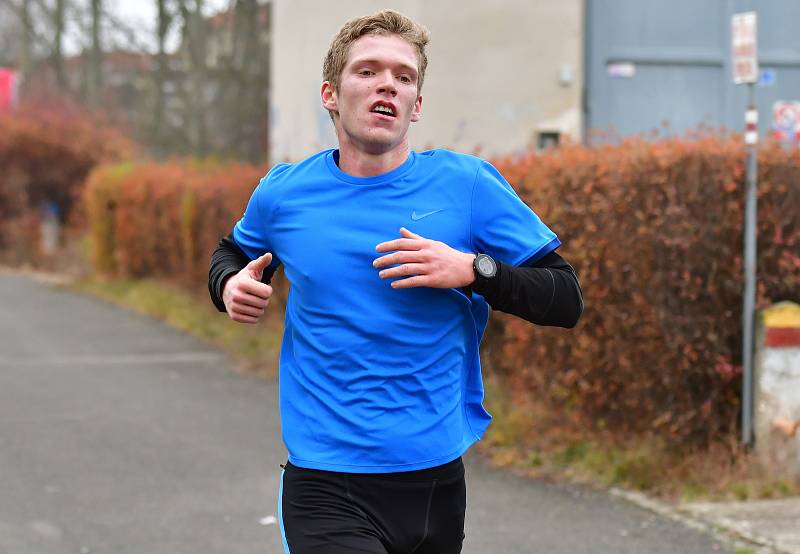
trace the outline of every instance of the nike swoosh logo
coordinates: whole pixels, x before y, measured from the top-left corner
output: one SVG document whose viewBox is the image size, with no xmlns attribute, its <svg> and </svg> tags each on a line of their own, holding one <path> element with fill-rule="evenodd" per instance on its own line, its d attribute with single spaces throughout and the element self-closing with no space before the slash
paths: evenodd
<svg viewBox="0 0 800 554">
<path fill-rule="evenodd" d="M 423 213 L 417 213 L 416 211 L 412 211 L 411 218 L 413 221 L 417 221 L 429 216 L 437 213 L 443 211 L 443 209 L 438 209 L 436 210 L 435 210 Z"/>
</svg>

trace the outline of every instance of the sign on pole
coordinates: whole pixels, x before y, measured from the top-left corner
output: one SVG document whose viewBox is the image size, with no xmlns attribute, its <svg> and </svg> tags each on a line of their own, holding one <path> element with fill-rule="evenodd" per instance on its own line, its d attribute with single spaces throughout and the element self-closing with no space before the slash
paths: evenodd
<svg viewBox="0 0 800 554">
<path fill-rule="evenodd" d="M 757 19 L 756 12 L 745 12 L 732 15 L 732 56 L 733 78 L 735 84 L 752 83 L 758 82 L 759 78 L 757 55 Z"/>
<path fill-rule="evenodd" d="M 800 142 L 800 102 L 782 101 L 778 101 L 773 104 L 773 128 L 776 138 L 782 142 Z"/>
</svg>

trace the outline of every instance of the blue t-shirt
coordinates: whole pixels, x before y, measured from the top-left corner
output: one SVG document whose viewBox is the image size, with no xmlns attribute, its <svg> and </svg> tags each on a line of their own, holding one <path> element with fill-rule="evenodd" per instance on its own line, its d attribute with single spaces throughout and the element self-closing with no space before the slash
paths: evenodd
<svg viewBox="0 0 800 554">
<path fill-rule="evenodd" d="M 410 153 L 404 164 L 387 174 L 366 178 L 349 176 L 338 168 L 334 150 L 325 151 L 296 164 L 278 164 L 260 181 L 232 235 L 236 243 L 251 259 L 272 251 L 274 264 L 282 263 L 291 286 L 287 305 L 279 373 L 280 405 L 283 437 L 291 463 L 301 467 L 346 472 L 376 473 L 414 470 L 436 466 L 457 458 L 481 437 L 491 418 L 482 406 L 483 388 L 478 348 L 488 319 L 488 306 L 480 295 L 466 296 L 461 290 L 427 288 L 393 289 L 371 264 L 379 255 L 375 245 L 399 237 L 400 226 L 465 252 L 482 252 L 511 265 L 538 259 L 559 246 L 558 238 L 520 199 L 494 166 L 478 158 L 443 150 Z"/>
</svg>

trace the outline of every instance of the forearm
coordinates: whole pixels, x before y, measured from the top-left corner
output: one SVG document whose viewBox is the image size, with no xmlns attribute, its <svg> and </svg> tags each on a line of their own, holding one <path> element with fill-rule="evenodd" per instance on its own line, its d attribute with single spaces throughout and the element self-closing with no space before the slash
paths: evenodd
<svg viewBox="0 0 800 554">
<path fill-rule="evenodd" d="M 251 260 L 236 244 L 230 234 L 220 240 L 219 244 L 212 254 L 211 258 L 208 282 L 209 293 L 212 301 L 219 311 L 224 312 L 226 311 L 222 296 L 225 284 L 228 278 L 243 269 Z M 267 268 L 264 272 L 261 282 L 269 284 L 274 271 Z"/>
<path fill-rule="evenodd" d="M 540 325 L 571 328 L 575 326 L 583 310 L 582 292 L 574 270 L 558 253 L 552 252 L 537 262 L 531 267 L 518 267 L 498 262 L 498 276 L 485 284 L 473 284 L 472 289 L 483 296 L 493 309 L 514 315 L 533 323 Z"/>
</svg>

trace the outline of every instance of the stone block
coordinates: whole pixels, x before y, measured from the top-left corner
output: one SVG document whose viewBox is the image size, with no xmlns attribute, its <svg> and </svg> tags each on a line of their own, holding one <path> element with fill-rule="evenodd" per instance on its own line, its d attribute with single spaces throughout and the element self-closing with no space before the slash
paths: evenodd
<svg viewBox="0 0 800 554">
<path fill-rule="evenodd" d="M 800 476 L 800 306 L 791 302 L 781 302 L 762 311 L 757 336 L 755 368 L 755 440 L 756 450 L 761 460 L 771 469 L 782 474 Z"/>
</svg>

